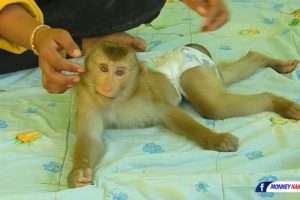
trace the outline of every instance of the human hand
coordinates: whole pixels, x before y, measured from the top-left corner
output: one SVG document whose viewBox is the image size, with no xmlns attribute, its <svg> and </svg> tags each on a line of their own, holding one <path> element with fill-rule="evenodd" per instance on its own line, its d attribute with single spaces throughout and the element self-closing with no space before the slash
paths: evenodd
<svg viewBox="0 0 300 200">
<path fill-rule="evenodd" d="M 228 11 L 226 6 L 223 1 L 224 0 L 181 0 L 181 1 L 201 16 L 205 18 L 201 31 L 212 31 L 218 28 L 224 24 L 227 20 L 228 16 Z"/>
<path fill-rule="evenodd" d="M 65 56 L 66 52 L 70 57 L 80 57 L 82 54 L 79 48 L 73 40 L 69 33 L 66 30 L 44 27 L 36 32 L 35 39 L 35 45 L 39 53 L 39 64 L 41 68 L 42 72 L 42 79 L 43 87 L 50 93 L 63 93 L 68 89 L 74 86 L 80 79 L 78 74 L 67 75 L 63 73 L 63 71 L 72 72 L 84 72 L 85 70 L 82 66 L 78 64 L 66 59 Z"/>
</svg>

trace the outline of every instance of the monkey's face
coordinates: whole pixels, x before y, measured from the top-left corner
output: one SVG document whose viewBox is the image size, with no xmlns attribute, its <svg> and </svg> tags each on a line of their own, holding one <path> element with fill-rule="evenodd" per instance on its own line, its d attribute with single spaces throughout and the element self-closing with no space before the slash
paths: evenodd
<svg viewBox="0 0 300 200">
<path fill-rule="evenodd" d="M 111 60 L 104 56 L 98 56 L 93 59 L 90 59 L 88 63 L 86 77 L 85 79 L 88 83 L 90 92 L 103 104 L 110 103 L 116 101 L 125 100 L 128 96 L 130 92 L 128 92 L 134 88 L 137 79 L 138 71 L 138 64 L 136 59 L 130 54 L 120 60 L 116 61 Z"/>
</svg>

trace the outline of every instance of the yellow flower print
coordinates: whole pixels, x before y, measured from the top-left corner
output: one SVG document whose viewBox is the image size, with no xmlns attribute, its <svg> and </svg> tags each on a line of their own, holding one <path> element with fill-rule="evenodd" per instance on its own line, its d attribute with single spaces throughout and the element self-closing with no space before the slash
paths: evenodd
<svg viewBox="0 0 300 200">
<path fill-rule="evenodd" d="M 43 135 L 40 132 L 36 131 L 32 131 L 28 132 L 21 132 L 16 135 L 15 140 L 16 138 L 16 143 L 29 143 L 34 141 L 41 137 Z"/>
<path fill-rule="evenodd" d="M 259 30 L 255 29 L 244 29 L 246 30 L 242 30 L 238 33 L 241 35 L 247 35 L 252 36 L 256 35 L 260 33 Z"/>
<path fill-rule="evenodd" d="M 299 20 L 300 20 L 300 9 L 297 10 L 292 13 L 293 16 Z"/>
<path fill-rule="evenodd" d="M 273 117 L 271 118 L 270 119 L 271 123 L 272 121 L 272 126 L 275 125 L 283 125 L 289 122 L 295 122 L 297 121 L 293 119 L 289 119 L 278 117 Z"/>
<path fill-rule="evenodd" d="M 289 25 L 294 26 L 298 25 L 298 24 L 300 20 L 300 9 L 296 10 L 295 11 L 291 13 L 293 17 L 293 19 Z"/>
</svg>

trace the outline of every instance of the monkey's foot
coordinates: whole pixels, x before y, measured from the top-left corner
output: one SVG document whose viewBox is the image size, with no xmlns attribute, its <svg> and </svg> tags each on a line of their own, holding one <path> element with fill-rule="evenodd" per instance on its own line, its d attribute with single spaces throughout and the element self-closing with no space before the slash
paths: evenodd
<svg viewBox="0 0 300 200">
<path fill-rule="evenodd" d="M 71 188 L 80 187 L 91 184 L 93 180 L 92 177 L 92 170 L 89 168 L 76 168 L 71 171 L 68 177 L 68 186 Z"/>
<path fill-rule="evenodd" d="M 278 99 L 273 102 L 274 104 L 274 112 L 278 113 L 279 114 L 284 117 L 288 118 L 289 119 L 293 119 L 300 120 L 300 104 L 290 101 L 284 98 L 279 97 Z"/>
<path fill-rule="evenodd" d="M 207 142 L 206 147 L 207 149 L 214 150 L 221 152 L 232 152 L 237 151 L 239 139 L 235 136 L 231 134 L 227 133 L 222 133 L 218 134 L 214 134 L 210 136 Z"/>
<path fill-rule="evenodd" d="M 295 69 L 297 65 L 300 61 L 298 60 L 287 60 L 287 61 L 275 59 L 270 63 L 270 67 L 277 71 L 277 72 L 282 73 L 287 73 L 291 72 Z"/>
<path fill-rule="evenodd" d="M 300 120 L 300 105 L 296 103 L 292 102 L 294 103 L 288 108 L 286 112 L 287 112 L 287 116 L 292 119 L 295 119 Z"/>
<path fill-rule="evenodd" d="M 146 43 L 142 38 L 138 37 L 134 37 L 124 32 L 119 32 L 121 33 L 116 33 L 104 36 L 98 37 L 88 38 L 84 38 L 82 41 L 82 51 L 84 55 L 85 55 L 89 48 L 93 46 L 96 42 L 101 40 L 110 41 L 115 41 L 122 42 L 126 43 L 130 45 L 137 51 L 145 51 L 146 47 Z"/>
</svg>

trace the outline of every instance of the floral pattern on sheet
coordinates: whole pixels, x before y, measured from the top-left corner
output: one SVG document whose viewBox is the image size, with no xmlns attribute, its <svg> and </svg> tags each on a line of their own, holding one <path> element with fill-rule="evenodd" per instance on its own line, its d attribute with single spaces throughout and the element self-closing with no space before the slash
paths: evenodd
<svg viewBox="0 0 300 200">
<path fill-rule="evenodd" d="M 280 11 L 284 8 L 284 4 L 279 3 L 275 3 L 277 4 L 274 4 L 274 8 L 275 10 Z"/>
<path fill-rule="evenodd" d="M 209 184 L 205 182 L 200 182 L 194 186 L 196 186 L 196 191 L 201 192 L 208 192 Z"/>
<path fill-rule="evenodd" d="M 3 129 L 8 127 L 8 123 L 6 121 L 2 120 L 0 120 L 0 128 L 4 128 Z"/>
<path fill-rule="evenodd" d="M 163 43 L 162 42 L 161 40 L 152 40 L 154 41 L 150 41 L 148 45 L 148 48 L 151 49 L 152 49 L 157 46 Z"/>
<path fill-rule="evenodd" d="M 51 108 L 52 108 L 56 107 L 56 103 L 54 102 L 49 102 L 47 106 Z"/>
<path fill-rule="evenodd" d="M 221 45 L 219 48 L 219 50 L 232 50 L 232 47 L 228 45 Z"/>
<path fill-rule="evenodd" d="M 249 29 L 240 30 L 239 33 L 240 35 L 253 36 L 257 35 L 261 32 L 257 29 L 253 28 L 249 28 Z"/>
<path fill-rule="evenodd" d="M 272 182 L 277 181 L 277 177 L 275 176 L 269 175 L 271 176 L 265 176 L 258 181 L 258 183 L 265 182 Z M 274 195 L 274 193 L 270 192 L 262 192 L 257 194 L 260 194 L 261 197 L 266 198 L 272 198 Z"/>
<path fill-rule="evenodd" d="M 128 200 L 128 195 L 126 193 L 115 191 L 111 191 L 109 196 L 110 198 L 110 200 Z"/>
<path fill-rule="evenodd" d="M 264 18 L 263 21 L 264 24 L 273 25 L 275 21 L 275 19 L 273 18 Z"/>
<path fill-rule="evenodd" d="M 143 150 L 145 153 L 149 153 L 152 154 L 157 153 L 161 153 L 165 152 L 163 148 L 159 145 L 154 143 L 148 143 L 144 145 Z"/>
<path fill-rule="evenodd" d="M 60 173 L 62 170 L 62 164 L 52 161 L 47 164 L 44 164 L 43 167 L 44 170 L 54 173 Z"/>
<path fill-rule="evenodd" d="M 296 102 L 300 103 L 300 97 L 298 98 L 293 98 L 292 100 Z"/>
<path fill-rule="evenodd" d="M 297 122 L 296 120 L 292 119 L 288 119 L 280 117 L 272 117 L 268 120 L 273 124 L 270 126 L 279 125 L 284 125 L 288 123 L 288 122 L 292 122 L 293 123 Z"/>
<path fill-rule="evenodd" d="M 17 144 L 30 143 L 35 141 L 39 139 L 42 135 L 43 134 L 37 131 L 29 131 L 27 132 L 21 132 L 16 135 L 15 139 L 15 143 Z"/>
<path fill-rule="evenodd" d="M 297 26 L 299 24 L 300 18 L 300 9 L 298 9 L 293 12 L 291 14 L 293 18 L 289 25 L 292 26 Z"/>
<path fill-rule="evenodd" d="M 290 32 L 291 30 L 287 28 L 285 30 L 284 28 L 281 32 L 281 35 L 284 35 Z"/>
<path fill-rule="evenodd" d="M 254 160 L 264 157 L 264 156 L 263 152 L 259 151 L 251 151 L 253 152 L 249 152 L 244 155 L 249 159 L 247 160 Z"/>
<path fill-rule="evenodd" d="M 25 114 L 30 115 L 30 114 L 34 114 L 38 113 L 38 108 L 29 107 L 26 111 Z"/>
<path fill-rule="evenodd" d="M 296 76 L 299 81 L 300 79 L 300 69 L 299 69 L 295 71 Z"/>
</svg>

